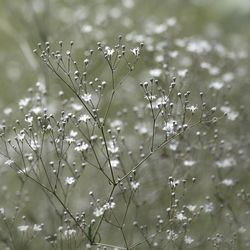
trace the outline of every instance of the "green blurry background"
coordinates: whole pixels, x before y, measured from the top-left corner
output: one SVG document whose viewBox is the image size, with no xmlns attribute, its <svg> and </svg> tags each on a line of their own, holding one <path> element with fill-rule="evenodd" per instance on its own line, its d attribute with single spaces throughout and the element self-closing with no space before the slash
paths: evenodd
<svg viewBox="0 0 250 250">
<path fill-rule="evenodd" d="M 59 0 L 0 0 L 0 66 L 1 70 L 0 79 L 0 103 L 1 107 L 18 101 L 24 94 L 27 88 L 40 79 L 45 79 L 49 76 L 47 70 L 44 70 L 39 61 L 32 53 L 38 42 L 44 42 L 48 40 L 53 42 L 74 40 L 79 48 L 89 48 L 99 38 L 105 41 L 114 41 L 118 34 L 125 34 L 134 30 L 140 31 L 143 23 L 147 20 L 153 20 L 161 22 L 164 18 L 175 16 L 183 26 L 183 36 L 208 33 L 211 37 L 215 37 L 221 32 L 227 35 L 222 36 L 227 42 L 229 38 L 237 47 L 237 40 L 239 36 L 245 36 L 246 43 L 249 41 L 250 33 L 249 25 L 250 21 L 250 1 L 246 0 L 139 0 L 131 1 L 133 0 L 73 0 L 69 1 Z M 126 9 L 122 8 L 122 1 L 127 7 Z M 135 6 L 130 8 L 133 2 Z M 128 23 L 125 25 L 120 25 L 123 23 Z"/>
</svg>

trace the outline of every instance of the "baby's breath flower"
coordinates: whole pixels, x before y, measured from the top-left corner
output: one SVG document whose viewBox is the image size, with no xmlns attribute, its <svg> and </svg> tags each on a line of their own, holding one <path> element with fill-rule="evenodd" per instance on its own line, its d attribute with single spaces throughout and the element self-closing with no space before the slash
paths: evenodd
<svg viewBox="0 0 250 250">
<path fill-rule="evenodd" d="M 115 51 L 114 49 L 107 46 L 105 48 L 105 52 L 106 52 L 108 56 L 112 56 Z"/>
<path fill-rule="evenodd" d="M 140 49 L 141 48 L 137 47 L 129 50 L 137 57 L 140 55 Z"/>
<path fill-rule="evenodd" d="M 176 219 L 180 221 L 186 220 L 188 218 L 182 213 L 184 212 L 178 212 L 180 213 L 176 213 Z"/>
<path fill-rule="evenodd" d="M 185 243 L 189 245 L 193 243 L 194 241 L 195 240 L 191 237 L 187 235 L 185 235 L 184 239 Z"/>
<path fill-rule="evenodd" d="M 183 162 L 184 166 L 192 166 L 196 164 L 196 161 L 190 160 L 186 160 Z"/>
<path fill-rule="evenodd" d="M 89 119 L 90 121 L 90 116 L 86 114 L 82 115 L 81 115 L 78 120 L 78 121 L 87 122 Z"/>
<path fill-rule="evenodd" d="M 83 107 L 83 106 L 77 103 L 72 103 L 71 105 L 74 110 L 76 111 L 80 111 Z"/>
<path fill-rule="evenodd" d="M 42 231 L 43 227 L 43 224 L 34 224 L 33 229 L 33 231 L 38 232 Z"/>
<path fill-rule="evenodd" d="M 224 85 L 224 83 L 217 81 L 212 82 L 209 86 L 211 88 L 215 88 L 213 89 L 220 90 Z"/>
<path fill-rule="evenodd" d="M 74 177 L 68 177 L 68 175 L 65 179 L 65 183 L 68 185 L 70 185 L 74 184 L 76 180 L 75 179 Z"/>
<path fill-rule="evenodd" d="M 170 121 L 166 122 L 163 128 L 163 131 L 166 131 L 167 135 L 167 136 L 171 135 L 175 133 L 175 129 L 176 121 L 174 120 L 168 120 Z"/>
<path fill-rule="evenodd" d="M 89 145 L 83 142 L 82 143 L 78 145 L 74 148 L 76 150 L 74 151 L 81 152 L 86 151 L 89 147 Z"/>
<path fill-rule="evenodd" d="M 186 109 L 190 111 L 192 112 L 190 113 L 195 113 L 195 111 L 199 108 L 197 106 L 191 105 L 193 106 L 188 106 Z"/>
<path fill-rule="evenodd" d="M 80 97 L 86 102 L 90 102 L 91 101 L 91 97 L 92 95 L 88 93 L 86 93 L 82 96 Z"/>
<path fill-rule="evenodd" d="M 221 183 L 226 186 L 233 186 L 235 183 L 233 179 L 224 179 Z"/>
<path fill-rule="evenodd" d="M 75 235 L 76 235 L 76 230 L 74 229 L 68 229 L 64 231 L 64 236 L 67 237 L 71 237 Z"/>
<path fill-rule="evenodd" d="M 149 73 L 152 77 L 159 77 L 161 75 L 162 71 L 161 69 L 157 68 L 150 70 Z"/>
<path fill-rule="evenodd" d="M 101 208 L 95 208 L 94 212 L 92 213 L 97 217 L 99 217 L 103 215 L 105 210 L 104 211 L 103 207 L 99 207 Z"/>
<path fill-rule="evenodd" d="M 10 108 L 5 108 L 3 112 L 4 112 L 4 114 L 8 116 L 9 115 L 14 111 Z"/>
<path fill-rule="evenodd" d="M 20 225 L 19 227 L 18 225 L 18 230 L 22 232 L 26 232 L 29 228 L 29 225 Z"/>
<path fill-rule="evenodd" d="M 111 165 L 111 167 L 116 168 L 119 164 L 120 163 L 119 160 L 115 159 L 110 161 Z"/>
<path fill-rule="evenodd" d="M 210 213 L 214 211 L 214 206 L 212 202 L 208 203 L 207 202 L 204 206 L 204 212 L 206 213 Z"/>
<path fill-rule="evenodd" d="M 117 153 L 119 151 L 119 147 L 116 145 L 115 141 L 111 140 L 112 141 L 108 141 L 107 145 L 108 143 L 108 150 L 112 153 Z"/>
<path fill-rule="evenodd" d="M 7 162 L 6 160 L 4 164 L 8 166 L 12 166 L 14 163 L 14 161 L 10 159 L 7 160 Z"/>
<path fill-rule="evenodd" d="M 132 189 L 135 191 L 139 188 L 140 184 L 139 182 L 133 181 L 130 183 Z"/>
<path fill-rule="evenodd" d="M 23 98 L 25 99 L 21 99 L 19 102 L 19 107 L 22 108 L 27 106 L 31 100 L 30 98 Z"/>
<path fill-rule="evenodd" d="M 226 158 L 215 162 L 216 166 L 219 168 L 229 168 L 237 164 L 236 163 L 236 162 L 234 158 L 230 157 L 228 158 Z"/>
<path fill-rule="evenodd" d="M 2 206 L 0 209 L 0 215 L 4 215 L 5 210 Z"/>
</svg>

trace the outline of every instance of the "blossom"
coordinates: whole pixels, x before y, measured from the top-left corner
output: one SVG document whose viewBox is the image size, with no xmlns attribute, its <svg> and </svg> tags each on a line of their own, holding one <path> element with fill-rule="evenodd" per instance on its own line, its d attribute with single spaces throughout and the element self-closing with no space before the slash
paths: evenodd
<svg viewBox="0 0 250 250">
<path fill-rule="evenodd" d="M 110 161 L 111 167 L 116 168 L 119 164 L 120 163 L 119 160 L 115 159 Z"/>
<path fill-rule="evenodd" d="M 80 97 L 86 102 L 90 102 L 91 101 L 91 97 L 92 95 L 88 93 L 86 93 L 82 96 Z"/>
<path fill-rule="evenodd" d="M 211 88 L 213 88 L 217 90 L 221 89 L 224 85 L 224 83 L 217 81 L 212 82 L 209 86 Z"/>
<path fill-rule="evenodd" d="M 76 230 L 74 229 L 68 229 L 64 231 L 64 236 L 68 237 L 72 236 L 76 234 Z"/>
<path fill-rule="evenodd" d="M 76 111 L 80 111 L 83 107 L 83 106 L 77 103 L 72 103 L 71 105 L 74 110 Z"/>
<path fill-rule="evenodd" d="M 33 231 L 38 232 L 42 231 L 43 225 L 44 224 L 34 224 L 33 229 Z"/>
<path fill-rule="evenodd" d="M 12 166 L 14 163 L 14 161 L 10 159 L 7 160 L 7 162 L 6 160 L 4 164 L 8 166 Z"/>
<path fill-rule="evenodd" d="M 137 57 L 140 55 L 140 49 L 141 48 L 137 47 L 129 50 Z"/>
<path fill-rule="evenodd" d="M 170 121 L 166 122 L 163 128 L 164 131 L 166 131 L 167 135 L 168 136 L 175 133 L 174 128 L 175 130 L 176 121 L 172 120 L 168 120 Z"/>
<path fill-rule="evenodd" d="M 19 227 L 18 225 L 18 230 L 22 232 L 24 232 L 28 230 L 29 228 L 29 226 L 27 225 L 20 225 Z"/>
<path fill-rule="evenodd" d="M 105 48 L 105 52 L 106 52 L 108 56 L 112 56 L 115 51 L 114 50 L 114 49 L 107 46 Z"/>
<path fill-rule="evenodd" d="M 23 98 L 25 99 L 21 99 L 19 102 L 19 107 L 24 108 L 22 107 L 26 107 L 29 103 L 31 99 L 29 98 Z"/>
<path fill-rule="evenodd" d="M 79 121 L 88 122 L 86 121 L 90 120 L 90 116 L 86 114 L 82 115 L 81 115 L 78 120 Z"/>
<path fill-rule="evenodd" d="M 139 188 L 140 184 L 139 182 L 133 181 L 130 183 L 133 190 L 137 190 Z"/>
<path fill-rule="evenodd" d="M 216 164 L 218 168 L 229 168 L 237 164 L 236 163 L 236 162 L 234 158 L 230 157 L 228 158 L 226 158 L 215 162 L 215 164 Z"/>
<path fill-rule="evenodd" d="M 176 219 L 180 221 L 186 220 L 188 218 L 182 213 L 184 212 L 178 212 L 180 213 L 176 213 Z"/>
<path fill-rule="evenodd" d="M 104 211 L 103 207 L 99 207 L 101 208 L 95 208 L 94 212 L 92 213 L 97 217 L 99 217 L 103 215 L 105 211 Z"/>
<path fill-rule="evenodd" d="M 109 141 L 108 141 L 107 145 L 108 144 L 107 148 L 108 146 L 108 151 L 110 151 L 112 153 L 117 153 L 119 150 L 118 146 L 116 146 L 116 144 L 113 140 Z"/>
<path fill-rule="evenodd" d="M 192 244 L 194 241 L 194 239 L 189 236 L 185 235 L 184 240 L 186 244 Z"/>
<path fill-rule="evenodd" d="M 74 177 L 68 177 L 68 175 L 65 179 L 65 183 L 69 185 L 70 185 L 74 184 L 76 180 L 75 179 Z"/>
<path fill-rule="evenodd" d="M 89 145 L 83 142 L 74 148 L 77 152 L 81 152 L 86 151 L 89 147 Z"/>
<path fill-rule="evenodd" d="M 195 162 L 197 161 L 190 160 L 186 160 L 183 162 L 184 166 L 192 166 L 197 163 Z"/>
<path fill-rule="evenodd" d="M 230 179 L 224 179 L 221 183 L 226 186 L 233 186 L 235 184 L 234 180 Z"/>
<path fill-rule="evenodd" d="M 191 105 L 192 106 L 188 106 L 186 109 L 190 111 L 192 112 L 190 113 L 194 113 L 198 108 L 197 106 Z"/>
<path fill-rule="evenodd" d="M 150 70 L 149 72 L 152 77 L 159 77 L 161 75 L 162 71 L 161 69 L 157 68 Z"/>
</svg>

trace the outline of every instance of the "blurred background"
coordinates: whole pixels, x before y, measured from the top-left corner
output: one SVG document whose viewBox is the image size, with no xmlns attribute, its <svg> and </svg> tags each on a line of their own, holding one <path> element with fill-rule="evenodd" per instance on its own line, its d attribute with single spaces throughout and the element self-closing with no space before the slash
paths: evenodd
<svg viewBox="0 0 250 250">
<path fill-rule="evenodd" d="M 160 22 L 165 19 L 174 16 L 182 26 L 182 33 L 183 37 L 193 35 L 205 35 L 212 39 L 220 36 L 227 42 L 233 43 L 237 47 L 238 43 L 238 39 L 244 37 L 246 44 L 249 44 L 250 32 L 249 26 L 250 20 L 250 0 L 176 0 L 117 0 L 93 0 L 89 1 L 77 0 L 68 1 L 64 0 L 0 0 L 0 66 L 1 70 L 0 81 L 0 105 L 15 103 L 23 96 L 27 88 L 40 79 L 46 79 L 47 70 L 44 70 L 39 61 L 32 53 L 38 42 L 43 42 L 48 41 L 56 43 L 60 40 L 67 42 L 67 41 L 74 40 L 77 47 L 82 48 L 88 48 L 93 46 L 93 42 L 100 41 L 114 41 L 119 34 L 126 34 L 133 31 L 139 31 L 144 28 L 146 20 L 152 20 L 156 22 Z"/>
</svg>

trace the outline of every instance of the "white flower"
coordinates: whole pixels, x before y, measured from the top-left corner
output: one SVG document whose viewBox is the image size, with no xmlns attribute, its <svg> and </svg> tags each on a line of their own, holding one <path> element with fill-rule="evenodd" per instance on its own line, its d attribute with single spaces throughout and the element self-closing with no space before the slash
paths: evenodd
<svg viewBox="0 0 250 250">
<path fill-rule="evenodd" d="M 214 208 L 214 206 L 212 202 L 208 203 L 204 205 L 204 209 L 205 213 L 209 213 L 213 212 Z"/>
<path fill-rule="evenodd" d="M 70 132 L 70 137 L 76 137 L 78 133 L 76 131 L 72 130 Z"/>
<path fill-rule="evenodd" d="M 64 231 L 64 236 L 67 237 L 74 236 L 76 234 L 76 230 L 74 229 L 68 229 Z"/>
<path fill-rule="evenodd" d="M 140 55 L 140 51 L 139 47 L 137 47 L 129 50 L 137 57 Z"/>
<path fill-rule="evenodd" d="M 184 166 L 192 166 L 197 163 L 195 162 L 197 161 L 190 160 L 186 160 L 183 162 Z"/>
<path fill-rule="evenodd" d="M 20 108 L 25 107 L 29 104 L 29 103 L 31 99 L 29 98 L 24 98 L 26 99 L 21 99 L 19 102 L 19 107 L 22 107 Z"/>
<path fill-rule="evenodd" d="M 120 163 L 119 160 L 115 159 L 113 160 L 111 160 L 110 163 L 112 168 L 116 168 L 119 164 Z"/>
<path fill-rule="evenodd" d="M 235 184 L 234 180 L 230 179 L 224 179 L 221 183 L 226 186 L 233 186 Z"/>
<path fill-rule="evenodd" d="M 193 105 L 186 108 L 186 109 L 192 112 L 193 114 L 198 108 L 198 107 Z"/>
<path fill-rule="evenodd" d="M 80 97 L 86 102 L 90 102 L 91 101 L 91 97 L 92 95 L 88 93 L 86 93 L 82 96 Z"/>
<path fill-rule="evenodd" d="M 119 150 L 118 146 L 116 144 L 113 140 L 109 141 L 108 141 L 107 145 L 108 143 L 108 151 L 110 151 L 112 153 L 117 153 Z"/>
<path fill-rule="evenodd" d="M 147 95 L 146 94 L 145 99 L 150 100 L 151 100 L 151 101 L 156 99 L 156 96 L 154 95 Z"/>
<path fill-rule="evenodd" d="M 106 52 L 108 56 L 112 56 L 115 51 L 114 50 L 114 49 L 107 46 L 105 48 L 105 52 Z"/>
<path fill-rule="evenodd" d="M 34 224 L 33 229 L 33 231 L 38 232 L 42 231 L 43 227 L 43 224 Z"/>
<path fill-rule="evenodd" d="M 92 31 L 93 29 L 93 27 L 91 25 L 87 24 L 86 24 L 82 26 L 81 31 L 84 33 L 88 33 Z"/>
<path fill-rule="evenodd" d="M 90 116 L 86 114 L 82 115 L 81 115 L 78 120 L 79 121 L 88 122 L 86 121 L 90 120 Z"/>
<path fill-rule="evenodd" d="M 77 152 L 81 152 L 86 151 L 89 147 L 89 145 L 83 142 L 82 143 L 75 147 L 75 149 Z"/>
<path fill-rule="evenodd" d="M 168 230 L 167 233 L 167 240 L 171 240 L 174 241 L 178 239 L 178 234 L 177 234 L 173 231 L 172 230 Z"/>
<path fill-rule="evenodd" d="M 5 211 L 5 209 L 1 207 L 0 210 L 0 215 L 3 215 Z"/>
<path fill-rule="evenodd" d="M 25 136 L 25 133 L 22 129 L 18 135 L 17 133 L 17 139 L 22 142 L 24 140 Z"/>
<path fill-rule="evenodd" d="M 24 232 L 28 230 L 29 228 L 29 226 L 27 225 L 20 225 L 19 227 L 18 225 L 18 230 L 22 232 Z"/>
<path fill-rule="evenodd" d="M 188 70 L 186 69 L 182 69 L 184 70 L 178 70 L 177 74 L 179 74 L 177 75 L 183 78 L 186 77 L 186 76 L 188 72 Z"/>
<path fill-rule="evenodd" d="M 146 125 L 147 124 L 142 123 L 138 123 L 135 127 L 135 131 L 136 130 L 140 133 L 138 134 L 144 135 L 148 133 L 148 129 Z"/>
<path fill-rule="evenodd" d="M 185 235 L 184 240 L 186 244 L 192 244 L 194 241 L 194 239 L 189 236 Z"/>
<path fill-rule="evenodd" d="M 83 107 L 83 106 L 77 103 L 72 103 L 71 105 L 74 110 L 76 111 L 80 111 Z"/>
<path fill-rule="evenodd" d="M 4 164 L 8 166 L 12 166 L 14 163 L 14 161 L 10 159 L 7 160 L 7 162 L 6 160 Z"/>
<path fill-rule="evenodd" d="M 30 143 L 30 147 L 35 151 L 40 148 L 40 146 L 37 141 L 38 140 L 32 140 Z"/>
<path fill-rule="evenodd" d="M 213 88 L 217 90 L 221 89 L 224 85 L 224 83 L 217 81 L 212 82 L 209 86 L 211 88 Z"/>
<path fill-rule="evenodd" d="M 177 124 L 176 121 L 172 120 L 169 120 L 166 124 L 165 122 L 165 126 L 163 128 L 164 131 L 166 131 L 167 135 L 168 136 L 175 133 L 174 128 L 175 130 L 175 125 Z"/>
<path fill-rule="evenodd" d="M 215 164 L 216 164 L 218 168 L 229 168 L 237 164 L 236 163 L 236 162 L 234 158 L 230 157 L 228 158 L 226 158 L 219 161 L 216 161 Z"/>
<path fill-rule="evenodd" d="M 135 181 L 133 181 L 129 184 L 131 184 L 132 189 L 136 191 L 139 187 L 140 185 L 140 183 Z"/>
<path fill-rule="evenodd" d="M 149 74 L 153 77 L 159 77 L 161 75 L 162 71 L 161 69 L 157 68 L 155 69 L 153 69 L 149 71 Z"/>
<path fill-rule="evenodd" d="M 103 207 L 99 208 L 95 208 L 94 212 L 92 213 L 97 217 L 98 217 L 102 216 L 105 210 L 104 211 Z"/>
<path fill-rule="evenodd" d="M 31 111 L 32 112 L 37 115 L 41 113 L 42 109 L 41 107 L 34 107 L 36 108 L 32 108 Z"/>
<path fill-rule="evenodd" d="M 176 219 L 180 221 L 186 220 L 188 218 L 182 213 L 184 212 L 178 212 L 180 213 L 176 213 Z"/>
<path fill-rule="evenodd" d="M 196 205 L 188 205 L 186 206 L 187 208 L 190 212 L 194 212 L 197 207 Z"/>
<path fill-rule="evenodd" d="M 10 115 L 11 114 L 13 110 L 10 108 L 5 108 L 4 111 L 3 111 L 5 115 Z"/>
<path fill-rule="evenodd" d="M 229 107 L 227 106 L 221 106 L 220 109 L 221 111 L 227 114 L 227 119 L 233 121 L 238 117 L 239 113 L 235 111 L 231 111 L 233 110 Z"/>
<path fill-rule="evenodd" d="M 176 151 L 179 144 L 179 142 L 174 140 L 169 144 L 169 148 L 173 151 Z"/>
<path fill-rule="evenodd" d="M 33 117 L 31 116 L 27 116 L 25 119 L 26 122 L 30 124 L 28 125 L 32 125 L 33 119 Z"/>
<path fill-rule="evenodd" d="M 69 185 L 70 185 L 74 184 L 76 180 L 75 179 L 74 177 L 68 177 L 68 175 L 65 179 L 65 183 Z"/>
</svg>

